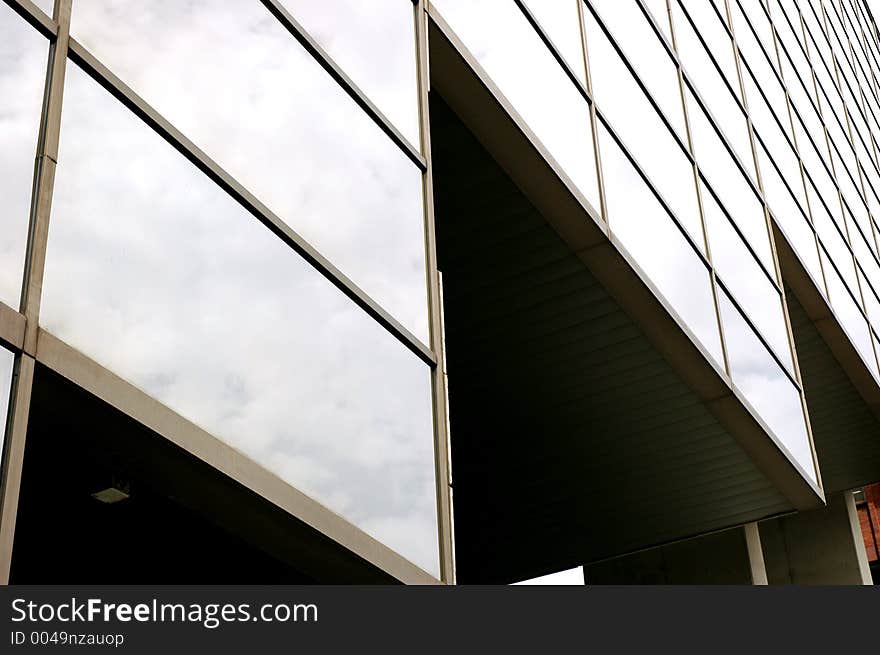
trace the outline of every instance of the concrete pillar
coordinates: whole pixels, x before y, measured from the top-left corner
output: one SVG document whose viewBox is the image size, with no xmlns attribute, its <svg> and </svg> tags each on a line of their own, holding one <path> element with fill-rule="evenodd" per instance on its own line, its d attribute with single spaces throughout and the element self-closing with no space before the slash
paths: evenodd
<svg viewBox="0 0 880 655">
<path fill-rule="evenodd" d="M 760 538 L 767 577 L 770 584 L 830 584 L 853 585 L 872 584 L 870 572 L 852 491 L 831 497 L 826 508 L 786 516 L 760 523 Z"/>
<path fill-rule="evenodd" d="M 758 524 L 753 522 L 745 525 L 743 529 L 746 541 L 747 548 L 750 567 L 751 579 L 752 584 L 757 585 L 768 585 L 768 580 Z"/>
<path fill-rule="evenodd" d="M 584 566 L 584 576 L 586 584 L 732 584 L 737 585 L 766 584 L 766 576 L 760 554 L 761 546 L 755 523 L 739 527 Z"/>
</svg>

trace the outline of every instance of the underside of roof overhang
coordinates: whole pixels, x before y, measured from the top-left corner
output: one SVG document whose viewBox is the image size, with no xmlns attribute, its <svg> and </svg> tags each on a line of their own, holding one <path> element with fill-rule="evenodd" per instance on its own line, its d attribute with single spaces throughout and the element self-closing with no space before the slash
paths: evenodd
<svg viewBox="0 0 880 655">
<path fill-rule="evenodd" d="M 574 188 L 441 19 L 430 20 L 432 158 L 439 268 L 443 274 L 458 578 L 460 582 L 508 582 L 823 503 L 822 492 L 806 480 L 748 408 L 725 374 L 710 362 L 699 345 L 589 205 Z"/>
</svg>

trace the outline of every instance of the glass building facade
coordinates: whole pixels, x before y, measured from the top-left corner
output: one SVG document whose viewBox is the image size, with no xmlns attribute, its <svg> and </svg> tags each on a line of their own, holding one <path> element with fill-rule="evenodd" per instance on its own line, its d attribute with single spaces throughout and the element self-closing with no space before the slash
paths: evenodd
<svg viewBox="0 0 880 655">
<path fill-rule="evenodd" d="M 432 374 L 437 359 L 431 348 L 416 30 L 414 4 L 405 1 L 315 3 L 306 1 L 232 3 L 210 0 L 189 4 L 124 2 L 38 3 L 43 15 L 26 3 L 0 3 L 0 151 L 2 195 L 0 298 L 10 308 L 26 312 L 25 276 L 31 208 L 41 190 L 34 186 L 34 150 L 44 145 L 50 93 L 56 93 L 61 115 L 51 207 L 39 302 L 41 327 L 225 442 L 438 579 L 440 570 L 435 472 Z M 70 43 L 62 87 L 47 86 L 47 54 L 69 25 Z M 3 403 L 9 398 L 11 355 L 4 349 Z"/>
<path fill-rule="evenodd" d="M 751 0 L 531 2 L 437 0 L 433 3 L 525 121 L 689 328 L 807 475 L 818 481 L 770 222 L 780 228 L 877 381 L 877 281 L 877 155 L 876 34 L 866 6 L 860 2 Z M 554 98 L 552 111 L 542 101 Z"/>
<path fill-rule="evenodd" d="M 0 302 L 232 447 L 433 576 L 443 580 L 443 503 L 438 494 L 445 425 L 429 167 L 425 30 L 421 4 L 405 0 L 315 2 L 304 0 L 175 2 L 7 0 L 0 5 Z M 774 236 L 775 224 L 880 384 L 880 43 L 867 5 L 856 0 L 437 0 L 431 4 L 479 63 L 577 193 L 595 211 L 690 335 L 806 477 L 820 484 Z M 0 351 L 0 416 L 5 418 L 13 367 L 23 348 Z"/>
</svg>

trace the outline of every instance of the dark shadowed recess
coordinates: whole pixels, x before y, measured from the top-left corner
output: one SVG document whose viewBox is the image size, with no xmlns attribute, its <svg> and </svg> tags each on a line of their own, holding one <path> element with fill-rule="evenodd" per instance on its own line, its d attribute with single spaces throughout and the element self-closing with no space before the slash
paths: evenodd
<svg viewBox="0 0 880 655">
<path fill-rule="evenodd" d="M 387 575 L 233 480 L 48 369 L 38 366 L 35 377 L 11 574 L 12 583 L 126 584 L 149 583 L 249 584 L 391 582 Z M 103 504 L 90 495 L 115 483 L 129 486 L 130 497 L 116 504 Z"/>
<path fill-rule="evenodd" d="M 431 96 L 432 148 L 439 269 L 443 273 L 458 581 L 465 583 L 493 583 L 519 580 L 780 513 L 791 507 L 605 288 L 570 249 L 436 91 Z"/>
</svg>

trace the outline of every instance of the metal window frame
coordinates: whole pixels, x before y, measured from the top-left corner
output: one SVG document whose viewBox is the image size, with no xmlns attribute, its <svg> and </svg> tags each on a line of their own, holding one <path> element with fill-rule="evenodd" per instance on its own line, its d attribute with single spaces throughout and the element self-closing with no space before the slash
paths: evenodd
<svg viewBox="0 0 880 655">
<path fill-rule="evenodd" d="M 817 78 L 812 66 L 809 53 L 804 50 L 804 44 L 806 41 L 798 40 L 796 47 L 800 47 L 806 63 L 810 68 L 810 72 L 814 86 L 815 91 L 811 92 L 807 87 L 785 44 L 782 43 L 780 35 L 772 16 L 767 12 L 767 8 L 762 7 L 771 25 L 777 56 L 781 58 L 784 55 L 787 59 L 792 72 L 797 78 L 797 82 L 801 84 L 809 101 L 813 104 L 813 110 L 818 118 L 826 140 L 826 146 L 828 149 L 828 155 L 823 155 L 821 150 L 815 143 L 815 139 L 817 135 L 813 135 L 807 127 L 803 120 L 799 115 L 799 111 L 803 111 L 804 109 L 798 110 L 792 103 L 788 90 L 788 86 L 783 78 L 783 85 L 789 107 L 790 120 L 794 121 L 796 116 L 801 123 L 804 135 L 811 141 L 813 146 L 833 185 L 838 198 L 842 214 L 842 218 L 848 211 L 851 216 L 851 211 L 847 202 L 844 198 L 838 181 L 835 174 L 835 169 L 831 155 L 832 146 L 840 159 L 840 152 L 837 148 L 837 145 L 831 137 L 825 122 L 821 108 L 815 104 L 819 96 L 813 95 L 821 91 L 824 96 L 829 107 L 833 112 L 827 92 Z M 796 145 L 796 151 L 800 164 L 804 184 L 811 184 L 816 191 L 816 196 L 828 212 L 833 216 L 833 213 L 826 203 L 826 199 L 818 192 L 818 189 L 811 179 L 811 176 L 805 168 L 803 162 L 800 158 L 799 151 Z M 832 221 L 838 231 L 841 235 L 845 244 L 848 249 L 853 260 L 854 270 L 857 273 L 862 270 L 851 244 L 849 234 L 840 232 L 840 228 L 836 221 Z M 832 266 L 837 269 L 838 263 L 831 258 L 825 245 L 814 229 L 817 243 L 817 247 L 820 251 L 825 253 L 825 257 Z M 864 291 L 860 286 L 857 291 L 859 299 L 855 301 L 858 308 L 863 317 L 867 318 L 867 314 L 863 295 Z M 797 19 L 802 35 L 800 39 L 810 38 L 814 38 L 809 29 L 804 22 L 803 18 L 799 15 Z M 794 26 L 790 23 L 790 18 L 784 8 L 777 2 L 782 14 L 793 34 L 797 38 L 798 33 Z M 740 4 L 739 6 L 745 21 L 749 26 L 754 33 L 754 27 L 751 23 L 751 19 L 747 12 L 745 12 Z M 857 164 L 860 164 L 858 154 L 850 142 L 849 144 L 853 151 Z M 855 296 L 854 290 L 849 289 L 849 285 L 844 282 L 844 285 L 851 297 Z M 820 267 L 825 275 L 824 269 L 825 265 L 823 258 L 820 256 Z M 847 104 L 845 99 L 841 96 L 841 103 L 845 110 L 847 110 Z M 873 335 L 875 331 L 869 320 L 869 333 Z M 831 315 L 836 315 L 835 311 L 829 305 L 828 310 Z M 877 248 L 871 248 L 868 241 L 870 253 L 875 254 Z M 754 80 L 758 89 L 762 91 L 760 83 Z M 872 346 L 875 350 L 875 361 L 877 357 L 876 347 L 872 342 Z M 840 277 L 839 269 L 833 273 Z M 857 277 L 857 284 L 861 284 L 861 280 Z M 808 211 L 812 212 L 813 208 L 808 207 Z M 864 238 L 864 235 L 859 227 L 858 229 Z M 771 162 L 773 161 L 772 155 L 769 155 Z M 828 294 L 826 289 L 825 295 L 827 299 Z M 860 198 L 864 204 L 864 197 Z M 850 174 L 851 181 L 855 182 Z M 863 188 L 860 193 L 865 193 Z M 739 56 L 743 57 L 741 51 Z M 833 83 L 834 78 L 830 78 Z M 839 120 L 835 113 L 835 118 Z M 865 279 L 868 278 L 862 274 Z M 810 205 L 809 198 L 808 205 Z M 865 207 L 867 210 L 867 203 Z"/>
</svg>

